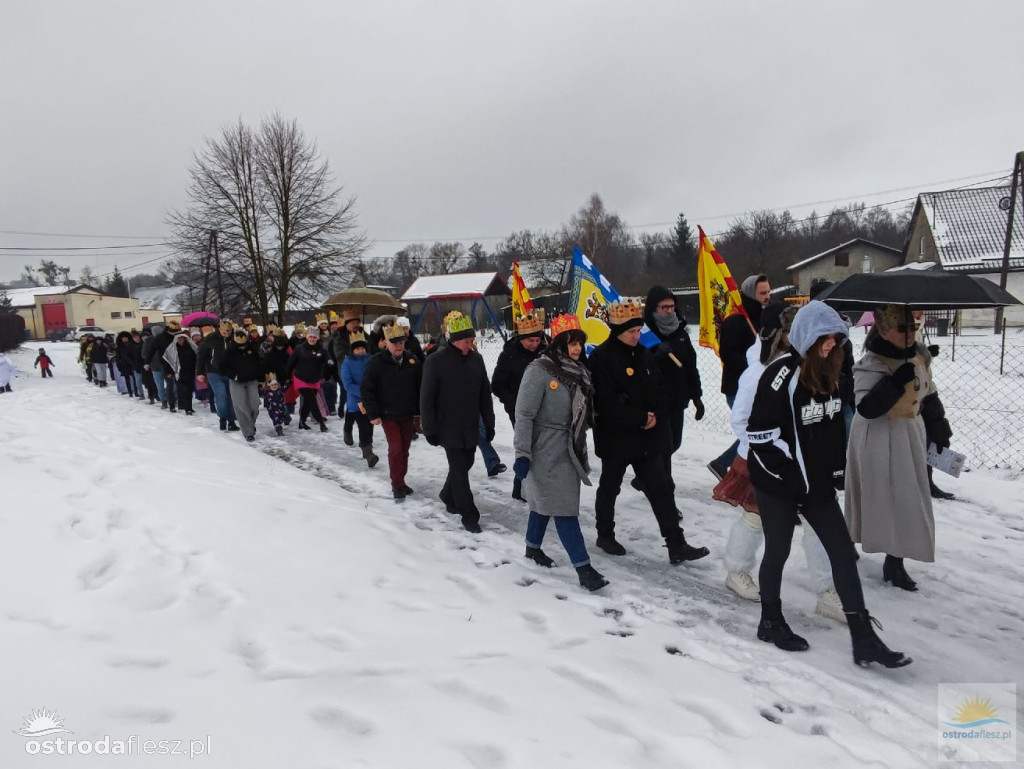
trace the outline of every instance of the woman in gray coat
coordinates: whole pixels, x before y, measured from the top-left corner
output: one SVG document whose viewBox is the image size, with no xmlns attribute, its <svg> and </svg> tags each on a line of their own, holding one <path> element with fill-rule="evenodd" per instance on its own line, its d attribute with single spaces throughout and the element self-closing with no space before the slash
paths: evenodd
<svg viewBox="0 0 1024 769">
<path fill-rule="evenodd" d="M 579 577 L 581 585 L 592 592 L 609 584 L 591 565 L 579 523 L 580 484 L 590 485 L 586 433 L 593 420 L 593 387 L 585 362 L 584 344 L 586 337 L 576 316 L 563 315 L 553 319 L 551 324 L 552 342 L 544 354 L 528 366 L 521 382 L 516 400 L 514 445 L 516 456 L 514 471 L 523 484 L 523 492 L 532 505 L 526 535 L 526 556 L 542 566 L 553 567 L 555 562 L 542 551 L 541 546 L 549 519 L 554 517 L 556 530 Z"/>
<path fill-rule="evenodd" d="M 927 442 L 936 443 L 940 451 L 949 446 L 951 431 L 930 375 L 930 356 L 915 342 L 916 322 L 904 307 L 889 305 L 875 311 L 875 325 L 865 343 L 865 354 L 853 368 L 857 408 L 850 432 L 844 511 L 853 542 L 860 542 L 865 553 L 886 553 L 882 579 L 907 591 L 918 589 L 904 568 L 903 558 L 934 562 L 935 529 L 927 471 Z"/>
</svg>

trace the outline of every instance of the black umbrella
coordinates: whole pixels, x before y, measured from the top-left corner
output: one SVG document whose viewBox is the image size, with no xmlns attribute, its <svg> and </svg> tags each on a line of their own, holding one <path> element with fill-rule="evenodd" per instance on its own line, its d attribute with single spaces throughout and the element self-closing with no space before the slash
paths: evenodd
<svg viewBox="0 0 1024 769">
<path fill-rule="evenodd" d="M 855 274 L 821 292 L 816 298 L 839 310 L 864 310 L 884 305 L 905 305 L 909 308 L 923 310 L 992 308 L 1021 303 L 1017 298 L 987 279 L 956 272 L 903 270 L 894 272 Z"/>
</svg>

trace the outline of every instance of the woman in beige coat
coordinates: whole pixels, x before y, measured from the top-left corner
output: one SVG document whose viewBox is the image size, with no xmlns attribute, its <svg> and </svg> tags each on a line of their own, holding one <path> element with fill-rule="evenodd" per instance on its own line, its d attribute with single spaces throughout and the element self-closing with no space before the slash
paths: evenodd
<svg viewBox="0 0 1024 769">
<path fill-rule="evenodd" d="M 933 563 L 935 550 L 935 531 L 927 469 L 927 444 L 932 441 L 941 449 L 948 448 L 951 431 L 930 375 L 930 361 L 915 341 L 917 323 L 905 307 L 890 305 L 875 310 L 875 325 L 865 343 L 865 354 L 854 367 L 854 376 L 857 411 L 852 424 L 848 450 L 845 502 L 845 515 L 853 541 L 861 543 L 865 553 L 885 553 L 883 580 L 903 589 L 916 592 L 917 586 L 904 569 L 903 558 Z"/>
</svg>

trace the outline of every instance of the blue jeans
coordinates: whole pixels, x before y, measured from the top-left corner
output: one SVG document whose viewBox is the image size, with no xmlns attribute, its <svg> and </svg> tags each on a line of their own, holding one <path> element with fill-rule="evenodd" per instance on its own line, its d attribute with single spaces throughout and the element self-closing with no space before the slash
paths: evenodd
<svg viewBox="0 0 1024 769">
<path fill-rule="evenodd" d="M 142 398 L 145 391 L 144 384 L 143 375 L 141 371 L 137 371 L 132 374 L 135 383 L 136 393 L 137 397 Z"/>
<path fill-rule="evenodd" d="M 722 467 L 727 470 L 731 467 L 732 463 L 737 455 L 739 443 L 737 440 L 730 446 L 714 461 Z M 725 397 L 730 410 L 735 402 L 735 395 Z"/>
<path fill-rule="evenodd" d="M 177 393 L 175 380 L 166 378 L 162 370 L 154 372 L 154 380 L 158 393 L 158 397 L 161 403 L 166 403 L 173 409 L 177 409 Z"/>
<path fill-rule="evenodd" d="M 208 372 L 207 377 L 210 389 L 213 394 L 217 413 L 220 419 L 225 419 L 231 421 L 235 421 L 235 415 L 232 404 L 228 384 L 228 379 L 224 376 L 218 373 L 212 372 Z"/>
<path fill-rule="evenodd" d="M 578 568 L 590 564 L 589 554 L 586 549 L 578 517 L 555 516 L 555 523 L 556 531 L 574 567 Z M 526 543 L 528 547 L 540 548 L 551 516 L 547 516 L 531 511 L 529 516 L 526 537 Z"/>
<path fill-rule="evenodd" d="M 479 421 L 479 430 L 478 447 L 480 451 L 488 473 L 495 467 L 501 463 L 500 458 L 496 451 L 486 438 L 486 428 L 482 416 Z"/>
</svg>

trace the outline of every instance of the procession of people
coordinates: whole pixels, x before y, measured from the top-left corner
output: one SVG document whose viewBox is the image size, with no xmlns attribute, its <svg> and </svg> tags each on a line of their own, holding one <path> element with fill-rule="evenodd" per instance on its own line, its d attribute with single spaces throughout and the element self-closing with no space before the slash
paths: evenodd
<svg viewBox="0 0 1024 769">
<path fill-rule="evenodd" d="M 629 552 L 616 535 L 616 502 L 629 469 L 651 509 L 672 566 L 705 558 L 709 548 L 691 544 L 684 535 L 671 458 L 683 443 L 687 412 L 698 421 L 705 415 L 702 385 L 685 319 L 669 289 L 654 285 L 645 299 L 620 299 L 607 305 L 608 338 L 594 347 L 574 314 L 545 318 L 541 310 L 521 315 L 489 376 L 471 319 L 455 311 L 444 318 L 439 338 L 422 347 L 403 317 L 381 315 L 367 332 L 356 309 L 286 331 L 223 321 L 192 336 L 175 322 L 109 339 L 83 338 L 79 358 L 89 380 L 103 388 L 111 380 L 122 394 L 192 416 L 196 401 L 218 415 L 221 430 L 238 431 L 252 443 L 262 405 L 279 437 L 298 411 L 298 428 L 328 432 L 328 416 L 342 418 L 344 444 L 357 445 L 369 470 L 378 464 L 373 435 L 381 427 L 393 500 L 400 503 L 415 492 L 407 483 L 411 443 L 419 436 L 444 452 L 447 471 L 438 498 L 471 534 L 484 530 L 469 476 L 479 448 L 492 478 L 496 396 L 514 429 L 512 498 L 524 504 L 525 558 L 548 569 L 558 562 L 542 548 L 550 521 L 584 590 L 598 591 L 610 583 L 593 563 L 581 525 L 581 486 L 597 486 L 593 512 L 597 550 L 616 558 Z M 752 275 L 741 283 L 744 308 L 722 323 L 723 392 L 730 407 L 736 443 L 708 465 L 719 479 L 710 496 L 739 508 L 724 553 L 727 589 L 762 606 L 756 637 L 787 651 L 804 651 L 809 643 L 791 628 L 782 612 L 781 579 L 795 529 L 800 525 L 817 613 L 848 625 L 855 663 L 900 667 L 912 660 L 881 642 L 865 603 L 854 542 L 866 552 L 884 554 L 883 582 L 910 592 L 916 590 L 903 559 L 934 561 L 934 523 L 927 443 L 948 449 L 952 433 L 930 373 L 931 353 L 917 340 L 918 320 L 899 306 L 882 306 L 856 366 L 850 359 L 849 320 L 819 300 L 798 306 L 774 301 L 764 275 Z M 593 478 L 588 432 L 601 466 Z M 756 583 L 753 576 L 761 542 L 765 547 Z M 642 328 L 651 330 L 655 343 L 640 343 Z M 54 366 L 42 350 L 37 363 Z"/>
</svg>

